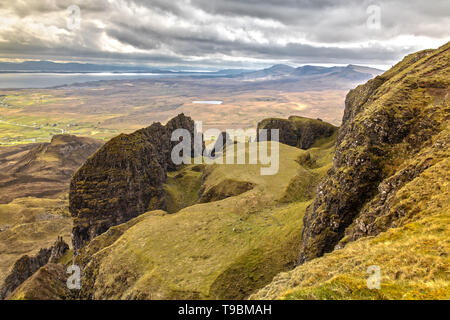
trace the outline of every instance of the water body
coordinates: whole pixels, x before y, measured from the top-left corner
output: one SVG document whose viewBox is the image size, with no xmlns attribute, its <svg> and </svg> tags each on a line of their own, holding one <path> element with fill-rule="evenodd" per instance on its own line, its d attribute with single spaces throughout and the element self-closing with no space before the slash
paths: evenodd
<svg viewBox="0 0 450 320">
<path fill-rule="evenodd" d="M 219 105 L 223 103 L 223 101 L 216 100 L 218 101 L 194 101 L 191 103 L 198 104 L 208 104 Z"/>
<path fill-rule="evenodd" d="M 107 80 L 121 80 L 142 79 L 163 78 L 191 75 L 189 74 L 178 75 L 170 74 L 142 73 L 110 73 L 104 72 L 106 73 L 0 73 L 0 88 L 4 89 L 11 88 L 15 89 L 24 88 L 44 88 L 64 85 L 68 85 L 76 83 L 83 83 L 92 81 Z"/>
</svg>

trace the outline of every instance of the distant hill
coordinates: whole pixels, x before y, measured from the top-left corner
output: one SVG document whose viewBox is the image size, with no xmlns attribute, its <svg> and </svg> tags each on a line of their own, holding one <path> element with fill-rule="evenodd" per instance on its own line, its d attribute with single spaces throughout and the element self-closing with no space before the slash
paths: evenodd
<svg viewBox="0 0 450 320">
<path fill-rule="evenodd" d="M 88 73 L 109 72 L 124 73 L 128 72 L 139 73 L 185 74 L 196 73 L 206 76 L 222 76 L 241 77 L 245 79 L 272 80 L 275 78 L 288 77 L 299 77 L 315 75 L 323 75 L 335 73 L 347 73 L 352 71 L 356 74 L 365 76 L 369 75 L 373 76 L 381 74 L 382 70 L 362 66 L 352 65 L 345 67 L 321 67 L 308 65 L 296 68 L 282 64 L 278 64 L 268 68 L 260 70 L 239 69 L 224 69 L 216 71 L 205 68 L 183 66 L 165 67 L 131 66 L 102 64 L 80 63 L 71 62 L 69 63 L 59 63 L 48 61 L 25 61 L 20 63 L 0 62 L 0 73 L 21 73 L 25 72 L 60 73 Z"/>
<path fill-rule="evenodd" d="M 55 135 L 50 143 L 44 143 L 24 145 L 12 147 L 5 147 L 0 149 L 0 203 L 7 203 L 18 197 L 25 197 L 29 196 L 40 197 L 52 197 L 68 190 L 68 183 L 74 171 L 91 155 L 103 144 L 101 141 L 89 138 L 72 136 L 73 135 Z"/>
<path fill-rule="evenodd" d="M 241 74 L 240 77 L 248 81 L 275 81 L 279 80 L 290 81 L 296 81 L 306 79 L 314 81 L 323 80 L 336 80 L 365 81 L 384 72 L 378 69 L 368 67 L 353 65 L 349 65 L 345 67 L 326 67 L 307 65 L 295 68 L 287 65 L 279 64 L 266 69 Z"/>
<path fill-rule="evenodd" d="M 14 63 L 4 62 L 0 63 L 0 72 L 41 72 L 45 73 L 49 72 L 62 73 L 66 73 L 79 72 L 83 73 L 98 72 L 136 72 L 159 73 L 174 73 L 174 71 L 164 69 L 141 66 L 131 66 L 109 65 L 82 63 L 57 63 L 49 61 L 26 61 L 19 63 Z"/>
</svg>

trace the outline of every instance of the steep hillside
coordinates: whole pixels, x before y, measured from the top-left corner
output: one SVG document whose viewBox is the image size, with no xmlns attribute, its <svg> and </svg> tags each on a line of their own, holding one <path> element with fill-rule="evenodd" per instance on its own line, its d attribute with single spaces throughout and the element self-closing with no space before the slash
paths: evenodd
<svg viewBox="0 0 450 320">
<path fill-rule="evenodd" d="M 190 133 L 192 146 L 194 142 L 194 120 L 181 114 L 170 120 L 165 127 L 158 122 L 128 135 L 122 134 L 110 140 L 83 165 L 74 175 L 71 181 L 69 194 L 70 202 L 69 210 L 74 218 L 73 241 L 74 250 L 78 250 L 94 237 L 104 232 L 110 227 L 127 221 L 146 211 L 166 208 L 165 193 L 163 186 L 168 171 L 177 169 L 171 160 L 171 151 L 174 144 L 171 140 L 171 135 L 173 131 L 179 128 L 187 129 Z"/>
<path fill-rule="evenodd" d="M 7 204 L 0 204 L 0 286 L 16 261 L 24 255 L 34 256 L 43 248 L 49 248 L 57 238 L 58 236 L 62 236 L 67 243 L 70 243 L 72 226 L 72 221 L 68 209 L 68 196 L 54 199 L 28 197 L 26 198 L 18 198 Z"/>
<path fill-rule="evenodd" d="M 75 261 L 84 267 L 84 280 L 80 299 L 181 299 L 244 298 L 269 282 L 277 273 L 293 268 L 298 255 L 301 225 L 295 222 L 301 220 L 304 210 L 311 200 L 312 194 L 305 196 L 304 189 L 296 188 L 303 183 L 313 187 L 329 168 L 333 146 L 332 142 L 306 151 L 280 144 L 280 171 L 274 176 L 260 176 L 260 165 L 226 165 L 188 166 L 173 174 L 172 179 L 183 179 L 183 185 L 189 185 L 198 180 L 198 169 L 203 173 L 197 195 L 209 195 L 200 202 L 183 209 L 172 215 L 162 211 L 151 211 L 125 223 L 111 228 L 106 232 L 95 238 L 81 250 Z M 179 194 L 173 181 L 169 181 L 173 194 Z"/>
<path fill-rule="evenodd" d="M 441 213 L 432 215 L 405 225 L 399 228 L 393 228 L 373 238 L 369 237 L 360 239 L 349 244 L 344 248 L 307 262 L 292 271 L 278 274 L 269 285 L 250 297 L 250 299 L 389 299 L 450 299 L 450 289 L 448 272 L 449 258 L 448 253 L 450 234 L 448 227 L 450 223 L 449 215 L 443 209 Z M 371 274 L 366 270 L 371 266 L 379 266 L 381 275 L 380 282 L 380 290 L 368 288 L 367 281 Z M 450 208 L 447 204 L 445 209 L 448 213 Z"/>
<path fill-rule="evenodd" d="M 68 183 L 74 171 L 85 162 L 87 158 L 95 152 L 103 143 L 97 140 L 69 135 L 54 135 L 50 143 L 33 144 L 22 146 L 0 148 L 0 203 L 7 203 L 17 198 L 29 196 L 38 197 L 54 197 L 63 192 L 68 192 Z"/>
<path fill-rule="evenodd" d="M 425 170 L 448 157 L 447 131 L 449 113 L 450 43 L 435 51 L 423 51 L 409 56 L 386 73 L 351 91 L 347 96 L 343 124 L 339 131 L 332 169 L 326 179 L 320 184 L 317 197 L 304 219 L 301 261 L 305 261 L 331 251 L 347 232 L 346 240 L 355 239 L 365 235 L 375 235 L 391 227 L 400 225 L 413 217 L 417 212 L 400 201 L 398 192 L 402 187 L 416 178 Z"/>
<path fill-rule="evenodd" d="M 69 249 L 69 246 L 64 241 L 62 237 L 58 237 L 56 242 L 49 248 L 41 248 L 36 256 L 31 256 L 25 255 L 23 256 L 15 262 L 10 272 L 3 283 L 0 284 L 0 299 L 4 299 L 8 296 L 26 280 L 31 276 L 39 269 L 48 263 L 55 263 L 59 261 Z"/>
<path fill-rule="evenodd" d="M 386 73 L 351 91 L 347 97 L 343 124 L 339 131 L 332 168 L 325 179 L 319 184 L 316 198 L 305 214 L 300 259 L 303 264 L 290 273 L 282 274 L 253 298 L 444 298 L 449 299 L 448 254 L 450 234 L 449 228 L 450 196 L 449 180 L 450 134 L 448 127 L 450 116 L 450 42 L 439 49 L 422 51 L 408 56 Z M 367 277 L 366 268 L 371 265 L 377 265 L 382 269 L 381 291 L 368 290 L 365 281 Z M 317 258 L 331 251 L 322 258 Z"/>
<path fill-rule="evenodd" d="M 67 278 L 66 269 L 63 264 L 48 263 L 36 272 L 8 296 L 5 300 L 66 300 L 71 298 L 73 293 L 68 289 L 66 284 Z"/>
<path fill-rule="evenodd" d="M 92 154 L 101 146 L 102 142 L 93 139 L 68 135 L 54 135 L 51 142 L 11 147 L 0 147 L 0 286 L 14 262 L 24 255 L 36 255 L 41 248 L 49 248 L 58 236 L 63 236 L 68 243 L 71 235 L 72 221 L 69 215 L 67 193 L 70 179 L 74 171 Z"/>
</svg>

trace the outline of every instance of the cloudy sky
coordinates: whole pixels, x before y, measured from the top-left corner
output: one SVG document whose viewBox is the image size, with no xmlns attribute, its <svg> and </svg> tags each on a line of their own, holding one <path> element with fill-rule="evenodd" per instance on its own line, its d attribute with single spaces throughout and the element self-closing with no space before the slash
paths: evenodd
<svg viewBox="0 0 450 320">
<path fill-rule="evenodd" d="M 277 63 L 285 63 L 293 65 L 310 64 L 342 64 L 355 63 L 368 65 L 389 66 L 407 54 L 421 49 L 437 47 L 450 40 L 450 5 L 448 0 L 389 0 L 371 1 L 349 0 L 200 0 L 35 0 L 0 0 L 0 61 L 19 61 L 27 59 L 105 63 L 125 63 L 159 65 L 184 65 L 204 67 L 262 67 Z"/>
</svg>

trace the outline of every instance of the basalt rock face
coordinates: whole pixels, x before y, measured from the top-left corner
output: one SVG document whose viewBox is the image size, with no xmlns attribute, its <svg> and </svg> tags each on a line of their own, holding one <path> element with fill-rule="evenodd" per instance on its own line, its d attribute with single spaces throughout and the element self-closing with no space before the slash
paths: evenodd
<svg viewBox="0 0 450 320">
<path fill-rule="evenodd" d="M 65 253 L 69 248 L 69 247 L 60 236 L 52 247 L 41 249 L 36 256 L 31 257 L 27 255 L 23 256 L 15 262 L 10 273 L 6 278 L 0 290 L 0 299 L 4 299 L 40 268 L 50 262 L 56 263 Z"/>
<path fill-rule="evenodd" d="M 343 123 L 338 134 L 333 165 L 327 176 L 318 186 L 316 199 L 305 214 L 300 259 L 301 263 L 342 247 L 348 242 L 366 236 L 373 236 L 392 227 L 400 226 L 409 221 L 414 215 L 421 214 L 416 202 L 425 202 L 430 199 L 421 199 L 421 195 L 406 194 L 404 186 L 411 183 L 429 168 L 445 161 L 450 156 L 448 124 L 450 113 L 449 105 L 450 59 L 450 43 L 436 50 L 427 50 L 410 55 L 390 70 L 349 92 L 347 96 Z"/>
<path fill-rule="evenodd" d="M 281 119 L 273 118 L 265 119 L 258 123 L 257 130 L 258 135 L 257 137 L 258 141 L 266 140 L 260 134 L 259 130 L 263 129 L 267 129 L 267 140 L 271 140 L 271 136 L 270 129 L 279 129 L 279 142 L 303 149 L 308 149 L 314 144 L 317 139 L 322 138 L 327 138 L 333 135 L 337 131 L 337 127 L 318 119 L 312 119 L 296 116 L 292 116 L 287 119 Z"/>
<path fill-rule="evenodd" d="M 90 158 L 86 162 L 74 175 L 71 181 L 69 197 L 70 204 L 69 209 L 74 219 L 74 227 L 72 235 L 73 247 L 76 252 L 94 237 L 106 231 L 109 227 L 123 223 L 149 210 L 165 208 L 163 183 L 165 182 L 167 171 L 175 170 L 176 166 L 171 160 L 172 147 L 178 142 L 171 141 L 172 132 L 177 129 L 187 129 L 191 136 L 191 147 L 194 143 L 194 121 L 190 118 L 181 114 L 171 120 L 164 126 L 159 123 L 154 123 L 150 126 L 139 130 L 131 134 L 122 134 L 110 140 Z"/>
</svg>

